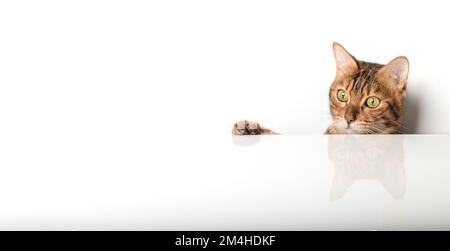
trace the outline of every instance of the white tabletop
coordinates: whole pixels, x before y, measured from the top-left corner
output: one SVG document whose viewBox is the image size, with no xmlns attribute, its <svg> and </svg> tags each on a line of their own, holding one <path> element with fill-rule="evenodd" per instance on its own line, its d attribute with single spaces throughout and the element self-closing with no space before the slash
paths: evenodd
<svg viewBox="0 0 450 251">
<path fill-rule="evenodd" d="M 0 229 L 137 229 L 160 230 L 274 230 L 341 229 L 379 230 L 386 229 L 450 229 L 450 137 L 441 135 L 389 136 L 338 136 L 308 135 L 219 137 L 198 138 L 194 135 L 178 139 L 161 135 L 158 141 L 149 142 L 150 137 L 127 139 L 123 138 L 97 142 L 92 139 L 82 148 L 72 149 L 54 142 L 41 148 L 37 145 L 2 145 L 2 157 L 0 161 Z"/>
</svg>

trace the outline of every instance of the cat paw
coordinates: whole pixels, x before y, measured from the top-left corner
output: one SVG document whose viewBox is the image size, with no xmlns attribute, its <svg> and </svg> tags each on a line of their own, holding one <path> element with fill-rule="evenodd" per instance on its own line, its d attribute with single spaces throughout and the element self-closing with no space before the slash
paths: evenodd
<svg viewBox="0 0 450 251">
<path fill-rule="evenodd" d="M 263 134 L 263 130 L 261 126 L 258 123 L 245 120 L 241 120 L 233 125 L 232 132 L 233 135 L 259 135 Z"/>
</svg>

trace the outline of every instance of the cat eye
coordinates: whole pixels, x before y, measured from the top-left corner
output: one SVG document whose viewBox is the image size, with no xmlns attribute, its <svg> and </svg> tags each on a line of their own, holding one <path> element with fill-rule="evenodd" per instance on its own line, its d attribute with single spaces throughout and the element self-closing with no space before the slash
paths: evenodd
<svg viewBox="0 0 450 251">
<path fill-rule="evenodd" d="M 366 101 L 366 105 L 371 108 L 376 108 L 380 105 L 380 101 L 381 102 L 379 98 L 375 97 L 368 97 Z"/>
<path fill-rule="evenodd" d="M 339 101 L 343 102 L 347 102 L 348 100 L 348 96 L 346 91 L 341 89 L 340 88 L 337 92 L 337 97 Z"/>
</svg>

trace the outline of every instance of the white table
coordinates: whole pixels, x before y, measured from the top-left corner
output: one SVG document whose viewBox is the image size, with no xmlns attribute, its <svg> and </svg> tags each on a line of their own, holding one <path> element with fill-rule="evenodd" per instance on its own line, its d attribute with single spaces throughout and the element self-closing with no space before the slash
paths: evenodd
<svg viewBox="0 0 450 251">
<path fill-rule="evenodd" d="M 393 229 L 450 229 L 450 137 L 441 135 L 353 136 L 296 135 L 232 137 L 228 135 L 201 137 L 192 135 L 180 138 L 159 135 L 158 140 L 150 141 L 152 137 L 112 139 L 108 141 L 91 139 L 83 148 L 72 149 L 66 145 L 48 144 L 41 148 L 37 145 L 7 145 L 3 142 L 0 163 L 0 229 L 67 229 L 71 230 L 110 229 L 187 230 L 275 230 L 340 229 L 372 230 Z"/>
</svg>

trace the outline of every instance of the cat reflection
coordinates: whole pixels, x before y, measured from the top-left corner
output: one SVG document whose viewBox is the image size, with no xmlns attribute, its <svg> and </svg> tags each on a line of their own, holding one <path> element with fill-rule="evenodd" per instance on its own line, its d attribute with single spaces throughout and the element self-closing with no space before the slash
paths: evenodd
<svg viewBox="0 0 450 251">
<path fill-rule="evenodd" d="M 399 199 L 403 198 L 406 192 L 406 186 L 404 162 L 403 137 L 399 135 L 393 136 L 330 136 L 328 139 L 328 149 L 329 157 L 334 165 L 334 176 L 331 191 L 331 200 L 337 200 L 342 198 L 353 183 L 359 180 L 377 180 L 392 197 Z"/>
<path fill-rule="evenodd" d="M 258 143 L 261 139 L 261 135 L 254 135 L 250 136 L 245 136 L 247 137 L 239 136 L 232 136 L 232 141 L 234 145 L 243 147 L 252 146 Z"/>
</svg>

